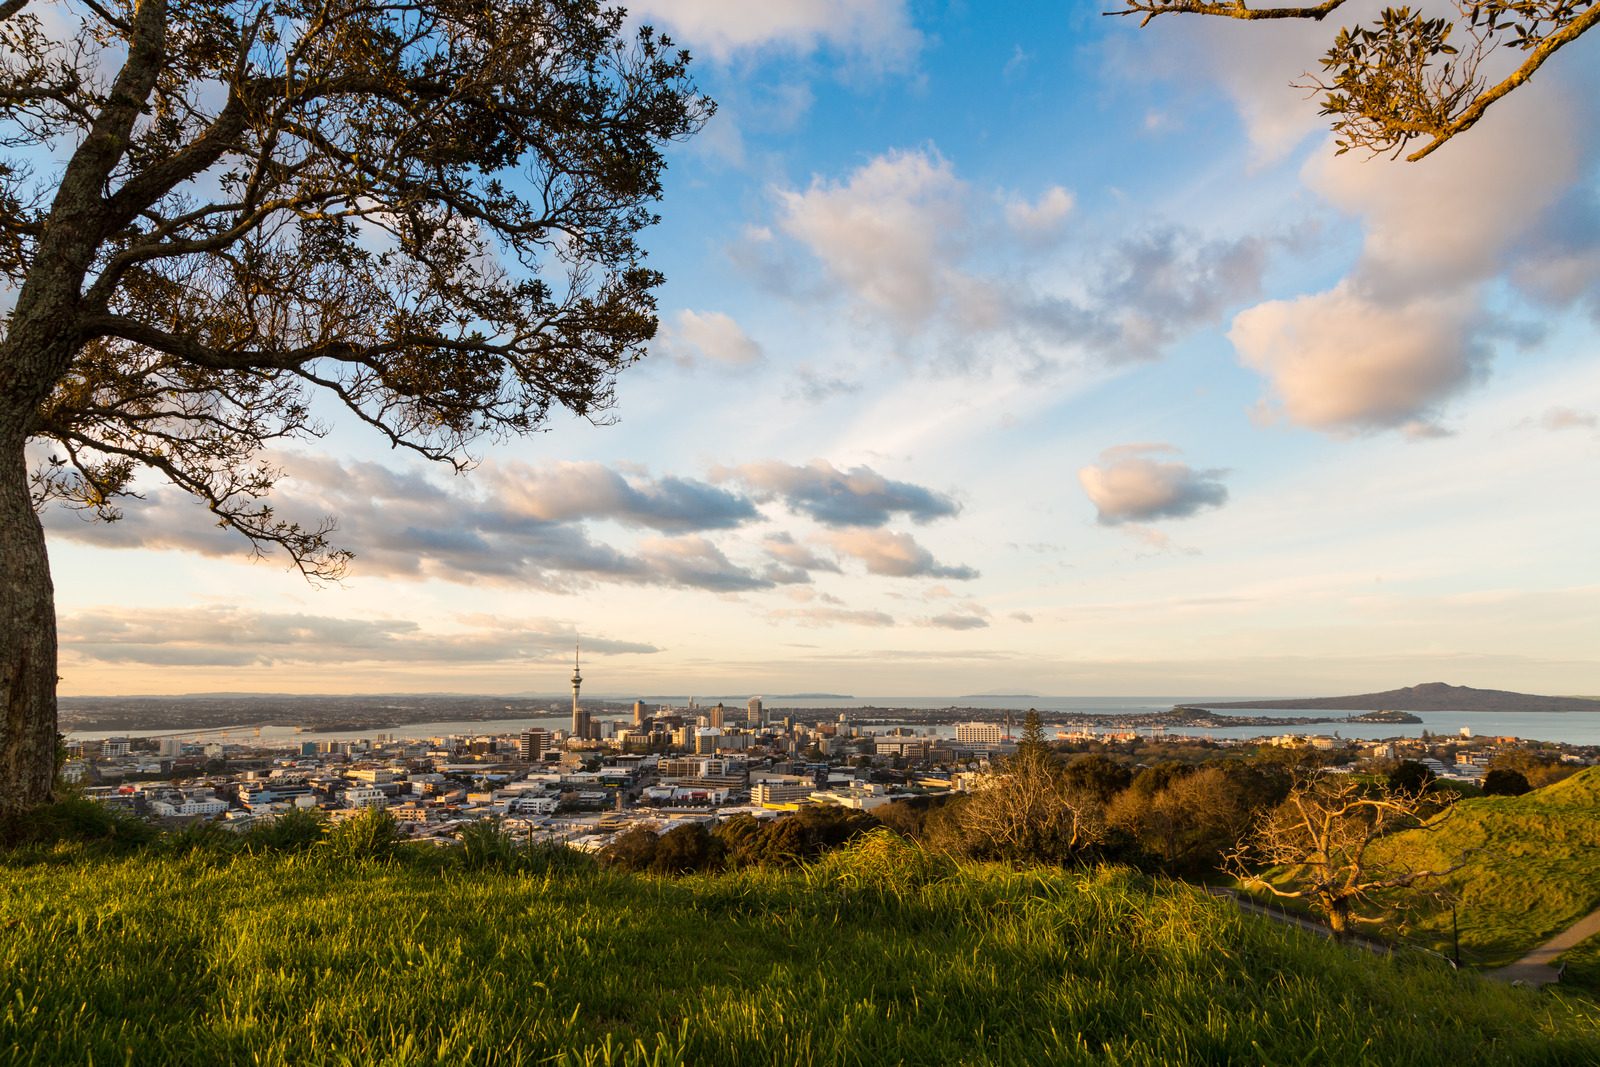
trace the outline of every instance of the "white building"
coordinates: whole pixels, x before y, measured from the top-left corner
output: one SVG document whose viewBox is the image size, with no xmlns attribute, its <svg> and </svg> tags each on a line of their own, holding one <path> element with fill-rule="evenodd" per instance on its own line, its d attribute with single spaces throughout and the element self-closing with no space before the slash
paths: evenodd
<svg viewBox="0 0 1600 1067">
<path fill-rule="evenodd" d="M 382 808 L 387 805 L 388 797 L 383 791 L 376 788 L 353 788 L 345 791 L 344 798 L 347 807 L 355 809 L 370 808 Z"/>
<path fill-rule="evenodd" d="M 998 723 L 970 723 L 958 724 L 956 728 L 956 740 L 961 743 L 982 745 L 997 744 L 1005 740 L 1003 729 Z"/>
</svg>

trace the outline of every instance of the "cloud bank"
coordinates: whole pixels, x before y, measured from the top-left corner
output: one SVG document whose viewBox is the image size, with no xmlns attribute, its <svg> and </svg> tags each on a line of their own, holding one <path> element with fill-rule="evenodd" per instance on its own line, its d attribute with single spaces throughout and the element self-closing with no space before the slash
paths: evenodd
<svg viewBox="0 0 1600 1067">
<path fill-rule="evenodd" d="M 60 623 L 63 651 L 96 662 L 188 666 L 260 667 L 281 664 L 339 664 L 373 662 L 458 664 L 507 662 L 562 662 L 569 656 L 576 633 L 570 625 L 547 619 L 525 620 L 473 617 L 445 629 L 426 630 L 418 622 L 402 619 L 366 619 L 287 613 L 265 613 L 233 608 L 212 607 L 153 611 L 88 611 L 64 616 Z M 595 655 L 656 653 L 657 646 L 594 636 L 583 634 L 584 651 Z"/>
<path fill-rule="evenodd" d="M 908 535 L 878 529 L 898 517 L 922 523 L 958 514 L 959 506 L 948 497 L 915 483 L 891 480 L 862 465 L 844 472 L 821 460 L 801 467 L 772 461 L 716 471 L 713 482 L 615 469 L 599 463 L 487 463 L 467 478 L 446 481 L 372 462 L 343 462 L 315 455 L 279 456 L 285 475 L 272 494 L 277 513 L 307 522 L 328 515 L 338 520 L 335 542 L 356 552 L 352 575 L 521 585 L 553 592 L 570 592 L 598 582 L 688 588 L 720 593 L 748 592 L 811 582 L 813 573 L 840 573 L 840 563 L 780 529 L 749 537 L 744 532 L 773 522 L 761 505 L 777 502 L 794 515 L 854 533 L 840 553 L 863 562 L 869 573 L 890 577 L 971 577 L 971 568 L 943 565 Z M 92 522 L 57 506 L 41 515 L 51 537 L 109 547 L 170 549 L 223 558 L 250 554 L 244 538 L 217 527 L 203 507 L 176 489 L 163 486 L 127 503 L 123 519 L 114 523 Z M 630 543 L 611 544 L 596 532 L 602 525 L 637 531 Z"/>
</svg>

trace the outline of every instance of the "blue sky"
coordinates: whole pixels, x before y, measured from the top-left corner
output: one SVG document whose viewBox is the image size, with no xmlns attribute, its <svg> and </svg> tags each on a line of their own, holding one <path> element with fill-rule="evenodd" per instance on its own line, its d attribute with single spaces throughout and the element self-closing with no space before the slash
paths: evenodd
<svg viewBox="0 0 1600 1067">
<path fill-rule="evenodd" d="M 546 434 L 480 447 L 478 469 L 463 478 L 408 462 L 349 424 L 283 453 L 278 510 L 313 520 L 332 513 L 357 560 L 344 584 L 319 588 L 208 526 L 202 511 L 158 486 L 109 528 L 47 515 L 61 613 L 63 692 L 380 691 L 560 692 L 574 633 L 591 649 L 586 675 L 595 693 L 830 691 L 874 695 L 1026 691 L 1055 694 L 1304 694 L 1364 691 L 1433 680 L 1543 692 L 1600 693 L 1600 492 L 1600 207 L 1597 203 L 1596 41 L 1579 41 L 1465 136 L 1418 165 L 1334 156 L 1313 104 L 1288 84 L 1317 60 L 1333 27 L 1131 23 L 1078 3 L 986 5 L 871 0 L 648 0 L 632 9 L 691 49 L 720 113 L 697 139 L 675 148 L 650 258 L 668 276 L 653 355 L 621 376 L 613 426 L 556 418 Z"/>
</svg>

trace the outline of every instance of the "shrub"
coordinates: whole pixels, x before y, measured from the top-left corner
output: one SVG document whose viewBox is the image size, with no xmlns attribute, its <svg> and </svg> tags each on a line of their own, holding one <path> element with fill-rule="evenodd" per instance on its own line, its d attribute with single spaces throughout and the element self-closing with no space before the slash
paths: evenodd
<svg viewBox="0 0 1600 1067">
<path fill-rule="evenodd" d="M 653 858 L 652 869 L 663 874 L 681 874 L 715 869 L 720 866 L 725 851 L 721 841 L 711 835 L 703 824 L 693 823 L 675 826 L 659 837 Z"/>
<path fill-rule="evenodd" d="M 1406 759 L 1397 764 L 1387 777 L 1387 785 L 1391 793 L 1401 792 L 1413 795 L 1419 795 L 1427 790 L 1437 778 L 1436 774 L 1419 762 Z"/>
<path fill-rule="evenodd" d="M 295 852 L 307 849 L 322 840 L 328 829 L 326 817 L 316 810 L 291 809 L 268 819 L 256 821 L 244 835 L 244 848 L 251 852 Z"/>
<path fill-rule="evenodd" d="M 35 844 L 90 843 L 120 847 L 131 847 L 145 844 L 159 837 L 159 831 L 153 824 L 132 814 L 83 797 L 68 795 L 50 804 L 20 812 L 13 812 L 0 823 L 0 846 L 17 847 Z"/>
<path fill-rule="evenodd" d="M 1508 769 L 1491 769 L 1485 775 L 1482 784 L 1483 795 L 1520 796 L 1531 791 L 1531 785 L 1527 777 L 1520 771 Z"/>
<path fill-rule="evenodd" d="M 333 857 L 344 860 L 385 859 L 394 855 L 403 841 L 397 822 L 391 814 L 380 808 L 368 808 L 357 815 L 332 825 L 324 839 L 325 846 Z"/>
<path fill-rule="evenodd" d="M 877 820 L 868 813 L 829 804 L 805 805 L 794 814 L 762 822 L 750 816 L 737 816 L 720 824 L 713 833 L 725 848 L 728 859 L 736 867 L 756 865 L 793 866 L 815 858 L 878 826 Z"/>
<path fill-rule="evenodd" d="M 241 850 L 242 840 L 239 834 L 220 823 L 209 819 L 189 822 L 177 829 L 162 835 L 159 841 L 160 851 L 177 856 L 187 856 L 199 853 L 209 853 L 221 856 L 234 854 Z"/>
<path fill-rule="evenodd" d="M 498 819 L 491 818 L 471 823 L 460 832 L 460 860 L 469 870 L 509 869 L 515 866 L 519 857 L 517 846 Z"/>
<path fill-rule="evenodd" d="M 948 878 L 957 871 L 956 864 L 947 856 L 933 852 L 891 830 L 885 828 L 869 831 L 842 848 L 824 855 L 806 869 L 807 880 L 812 886 L 829 885 L 858 890 L 874 890 L 897 895 Z"/>
</svg>

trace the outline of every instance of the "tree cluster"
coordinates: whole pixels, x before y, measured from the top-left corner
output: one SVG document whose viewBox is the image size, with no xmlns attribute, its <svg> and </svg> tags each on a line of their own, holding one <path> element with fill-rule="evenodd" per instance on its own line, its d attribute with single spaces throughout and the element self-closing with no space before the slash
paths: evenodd
<svg viewBox="0 0 1600 1067">
<path fill-rule="evenodd" d="M 698 823 L 676 826 L 658 835 L 654 829 L 638 827 L 622 832 L 601 853 L 602 861 L 629 870 L 674 874 L 713 869 L 761 866 L 791 866 L 811 861 L 882 825 L 873 815 L 834 805 L 806 805 L 793 814 L 767 820 L 744 814 L 719 822 L 713 829 Z"/>
</svg>

